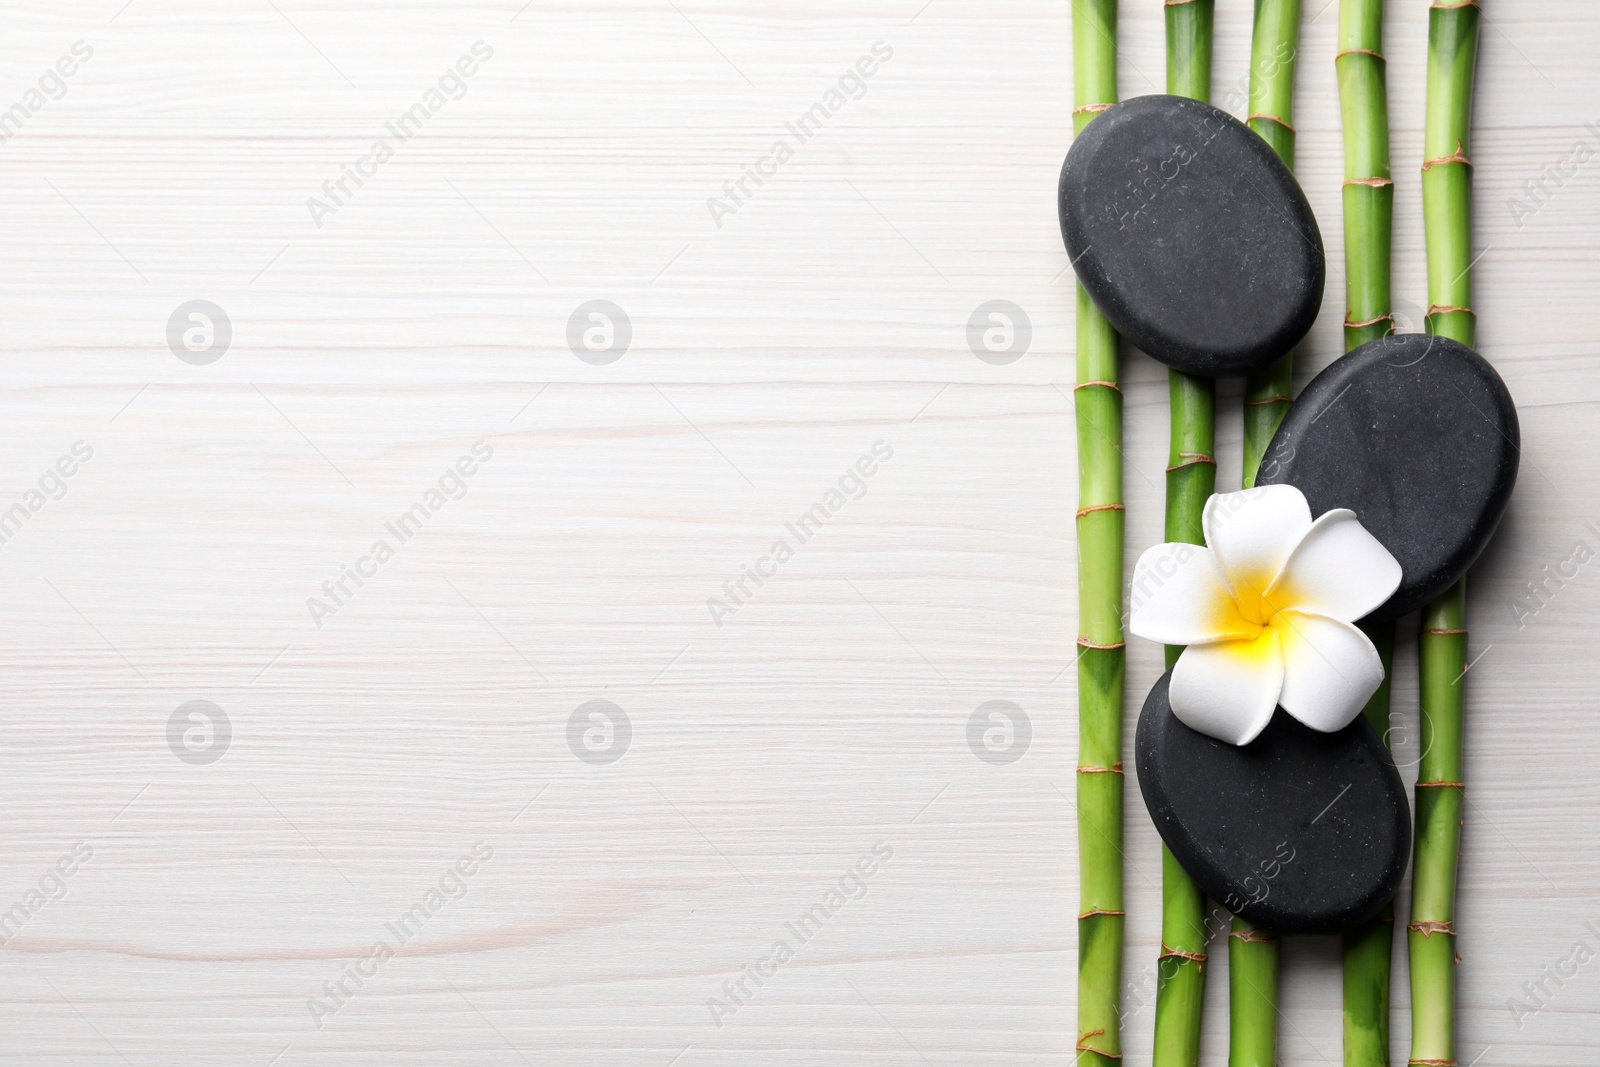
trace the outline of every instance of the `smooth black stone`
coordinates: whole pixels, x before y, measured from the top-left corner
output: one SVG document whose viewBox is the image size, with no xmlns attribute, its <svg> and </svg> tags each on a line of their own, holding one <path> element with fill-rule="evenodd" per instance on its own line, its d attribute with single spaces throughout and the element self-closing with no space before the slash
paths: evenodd
<svg viewBox="0 0 1600 1067">
<path fill-rule="evenodd" d="M 1391 620 L 1423 606 L 1463 575 L 1487 545 L 1504 513 L 1517 477 L 1521 436 L 1514 404 L 1501 378 L 1481 356 L 1455 341 L 1422 334 L 1406 334 L 1369 342 L 1336 360 L 1307 386 L 1276 434 L 1261 464 L 1258 484 L 1290 483 L 1304 492 L 1315 516 L 1337 507 L 1349 508 L 1401 563 L 1403 574 L 1399 590 L 1370 617 Z"/>
<path fill-rule="evenodd" d="M 1324 252 L 1316 220 L 1293 175 L 1261 137 L 1223 111 L 1189 98 L 1154 95 L 1130 99 L 1099 114 L 1072 144 L 1061 172 L 1058 196 L 1063 238 L 1082 285 L 1108 320 L 1135 345 L 1162 363 L 1195 374 L 1216 377 L 1245 375 L 1282 357 L 1310 329 L 1321 304 L 1325 274 Z"/>
<path fill-rule="evenodd" d="M 1168 698 L 1169 673 L 1158 681 L 1146 701 L 1136 731 L 1136 760 L 1139 784 L 1152 820 L 1173 854 L 1212 899 L 1251 922 L 1281 934 L 1326 934 L 1347 931 L 1375 916 L 1401 881 L 1410 848 L 1410 822 L 1405 787 L 1379 736 L 1363 718 L 1333 735 L 1310 730 L 1280 709 L 1263 733 L 1248 746 L 1234 746 L 1191 730 L 1173 715 Z"/>
</svg>

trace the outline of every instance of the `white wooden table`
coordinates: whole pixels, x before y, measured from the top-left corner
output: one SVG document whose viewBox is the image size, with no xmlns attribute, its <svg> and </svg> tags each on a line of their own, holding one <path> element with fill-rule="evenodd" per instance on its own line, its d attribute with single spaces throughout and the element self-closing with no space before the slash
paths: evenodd
<svg viewBox="0 0 1600 1067">
<path fill-rule="evenodd" d="M 586 1067 L 1067 1064 L 1075 1037 L 1072 308 L 1053 195 L 1072 107 L 1068 4 L 1030 0 L 487 2 L 36 0 L 7 6 L 0 34 L 0 134 L 0 321 L 5 322 L 0 424 L 0 564 L 9 598 L 0 635 L 0 907 L 25 906 L 0 933 L 0 1040 L 7 1062 L 38 1064 L 556 1064 Z M 1573 966 L 1534 1015 L 1508 1005 L 1583 945 L 1599 949 L 1597 566 L 1573 567 L 1537 615 L 1519 621 L 1513 601 L 1581 543 L 1600 551 L 1594 455 L 1600 380 L 1594 345 L 1600 190 L 1600 9 L 1541 0 L 1487 8 L 1475 129 L 1481 340 L 1521 405 L 1526 455 L 1510 518 L 1472 579 L 1469 785 L 1460 914 L 1463 1064 L 1599 1063 L 1600 961 Z M 1414 327 L 1425 295 L 1419 195 L 1426 5 L 1395 0 L 1387 31 L 1397 192 L 1396 297 Z M 1335 265 L 1341 257 L 1334 6 L 1307 4 L 1297 106 L 1299 169 Z M 1148 1062 L 1159 907 L 1158 841 L 1129 781 L 1127 1062 Z M 1134 353 L 1127 360 L 1129 560 L 1159 536 L 1166 399 L 1162 368 Z M 1285 948 L 1283 1062 L 1340 1062 L 1337 944 L 1315 939 Z M 1162 90 L 1162 16 L 1155 1 L 1123 5 L 1122 93 Z M 975 359 L 965 330 L 975 308 L 997 298 L 1025 309 L 1032 339 L 1013 363 Z M 992 699 L 1024 709 L 1032 735 L 1018 761 L 985 763 L 967 745 L 968 718 Z M 1216 95 L 1243 82 L 1250 4 L 1224 0 L 1217 16 Z M 1333 272 L 1300 382 L 1339 353 L 1343 293 Z M 1206 1063 L 1225 1061 L 1225 953 L 1209 986 Z M 1239 384 L 1225 385 L 1222 486 L 1237 486 Z M 194 299 L 223 309 L 231 339 L 181 315 L 174 354 L 168 317 Z M 1130 647 L 1128 730 L 1160 652 Z M 567 322 L 594 299 L 621 307 L 632 332 L 619 359 L 621 320 Z M 1408 1034 L 1403 950 L 1397 952 L 1395 1045 L 1402 1063 Z M 1548 166 L 1564 174 L 1532 212 L 1511 204 Z M 752 965 L 768 975 L 736 1004 L 724 989 Z M 1409 637 L 1397 678 L 1403 708 L 1416 687 Z M 627 715 L 578 722 L 577 709 L 599 699 Z"/>
</svg>

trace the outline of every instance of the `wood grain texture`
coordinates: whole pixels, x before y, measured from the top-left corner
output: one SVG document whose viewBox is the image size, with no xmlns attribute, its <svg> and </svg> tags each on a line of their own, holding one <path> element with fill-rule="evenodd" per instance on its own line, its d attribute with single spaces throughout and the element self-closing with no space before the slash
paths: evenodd
<svg viewBox="0 0 1600 1067">
<path fill-rule="evenodd" d="M 1072 288 L 1053 201 L 1071 110 L 1067 4 L 1027 0 L 764 3 L 736 0 L 427 4 L 101 0 L 8 5 L 0 38 L 0 112 L 21 100 L 28 115 L 1 147 L 0 513 L 83 440 L 94 455 L 0 547 L 9 604 L 0 629 L 0 909 L 26 900 L 79 840 L 94 852 L 3 944 L 0 1013 L 7 1062 L 50 1064 L 544 1064 L 590 1067 L 1067 1064 L 1074 1039 Z M 1538 0 L 1486 11 L 1475 142 L 1480 340 L 1521 405 L 1526 458 L 1509 519 L 1472 579 L 1467 812 L 1460 911 L 1463 1064 L 1593 1063 L 1600 962 L 1550 980 L 1595 922 L 1597 565 L 1578 566 L 1533 617 L 1519 619 L 1513 600 L 1582 542 L 1600 552 L 1593 428 L 1600 409 L 1593 303 L 1600 272 L 1599 68 L 1600 10 Z M 1396 181 L 1395 302 L 1417 330 L 1425 300 L 1419 190 L 1426 7 L 1394 2 L 1387 31 Z M 1299 172 L 1338 265 L 1341 156 L 1333 59 L 1336 10 L 1308 4 L 1296 104 Z M 1129 789 L 1127 1062 L 1148 1060 L 1159 918 L 1159 841 Z M 1128 560 L 1160 536 L 1167 376 L 1137 353 L 1126 360 Z M 1338 945 L 1317 939 L 1285 946 L 1283 1062 L 1340 1062 Z M 494 455 L 319 628 L 306 607 L 480 440 Z M 319 227 L 306 207 L 481 39 L 494 54 Z M 335 1014 L 315 1021 L 308 1006 L 481 840 L 494 853 Z M 707 207 L 881 40 L 894 54 L 719 227 Z M 894 454 L 719 627 L 707 607 L 881 441 Z M 1159 91 L 1163 43 L 1159 3 L 1123 5 L 1122 95 Z M 167 318 L 193 298 L 223 306 L 234 334 L 222 359 L 196 367 L 167 348 Z M 568 317 L 594 298 L 624 307 L 634 336 L 621 360 L 593 366 L 567 348 Z M 1022 359 L 996 366 L 968 350 L 967 318 L 992 298 L 1022 306 L 1034 332 Z M 599 698 L 626 709 L 632 741 L 614 764 L 580 761 L 567 740 L 573 710 Z M 168 719 L 190 699 L 223 707 L 233 733 L 222 759 L 192 765 L 168 748 Z M 969 718 L 992 699 L 1023 708 L 1032 736 L 1017 762 L 985 763 L 968 746 Z M 1216 100 L 1242 116 L 1250 5 L 1219 4 Z M 805 944 L 785 931 L 881 841 L 889 857 Z M 706 1003 L 786 936 L 795 954 L 717 1026 Z M 1342 286 L 1331 271 L 1325 308 L 1296 369 L 1303 381 L 1339 353 Z M 1415 655 L 1402 651 L 1396 685 L 1398 758 L 1415 765 Z M 94 52 L 35 113 L 25 95 L 80 40 Z M 1159 648 L 1130 646 L 1128 728 L 1159 667 Z M 1204 1062 L 1224 1061 L 1224 953 L 1217 951 Z M 1237 458 L 1239 382 L 1224 384 L 1219 449 Z M 1564 172 L 1532 214 L 1509 206 L 1549 166 Z M 1396 1062 L 1408 1041 L 1403 952 L 1397 952 Z M 1543 979 L 1549 1006 L 1520 1020 L 1507 1004 Z"/>
</svg>

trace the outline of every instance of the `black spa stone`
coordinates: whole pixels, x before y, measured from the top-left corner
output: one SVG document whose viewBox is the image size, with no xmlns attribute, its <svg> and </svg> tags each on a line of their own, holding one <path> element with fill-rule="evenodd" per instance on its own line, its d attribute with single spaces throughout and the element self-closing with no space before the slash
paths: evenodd
<svg viewBox="0 0 1600 1067">
<path fill-rule="evenodd" d="M 1374 916 L 1399 885 L 1410 849 L 1410 819 L 1404 786 L 1389 754 L 1373 728 L 1361 718 L 1333 735 L 1312 731 L 1279 709 L 1264 732 L 1248 746 L 1234 746 L 1194 731 L 1174 717 L 1168 698 L 1169 673 L 1158 681 L 1146 701 L 1136 731 L 1136 756 L 1139 784 L 1152 819 L 1171 852 L 1211 898 L 1246 920 L 1281 934 L 1330 934 L 1349 930 Z"/>
<path fill-rule="evenodd" d="M 1320 307 L 1325 277 L 1324 251 L 1315 218 L 1293 175 L 1262 138 L 1227 113 L 1185 97 L 1154 95 L 1130 99 L 1099 114 L 1072 143 L 1059 178 L 1059 212 L 1064 241 L 1082 285 L 1109 321 L 1134 344 L 1162 363 L 1191 373 L 1215 377 L 1244 375 L 1282 357 L 1310 328 Z"/>
<path fill-rule="evenodd" d="M 1314 517 L 1336 507 L 1348 507 L 1400 562 L 1403 574 L 1399 590 L 1370 618 L 1393 619 L 1423 606 L 1463 575 L 1488 543 L 1504 513 L 1516 479 L 1520 449 L 1519 425 L 1513 402 L 1501 378 L 1481 356 L 1458 342 L 1422 334 L 1405 334 L 1369 342 L 1334 361 L 1307 386 L 1274 437 L 1261 464 L 1258 484 L 1292 483 L 1306 495 Z"/>
</svg>

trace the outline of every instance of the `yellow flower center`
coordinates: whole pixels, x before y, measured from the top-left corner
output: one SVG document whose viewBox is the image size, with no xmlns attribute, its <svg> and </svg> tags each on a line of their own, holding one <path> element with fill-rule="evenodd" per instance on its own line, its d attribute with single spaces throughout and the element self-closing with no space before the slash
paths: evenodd
<svg viewBox="0 0 1600 1067">
<path fill-rule="evenodd" d="M 1241 633 L 1241 640 L 1254 641 L 1266 630 L 1284 628 L 1290 620 L 1279 618 L 1280 611 L 1294 604 L 1297 600 L 1287 582 L 1281 582 L 1268 596 L 1267 591 L 1276 576 L 1262 573 L 1229 574 L 1234 595 L 1221 598 L 1216 619 L 1216 633 Z"/>
</svg>

